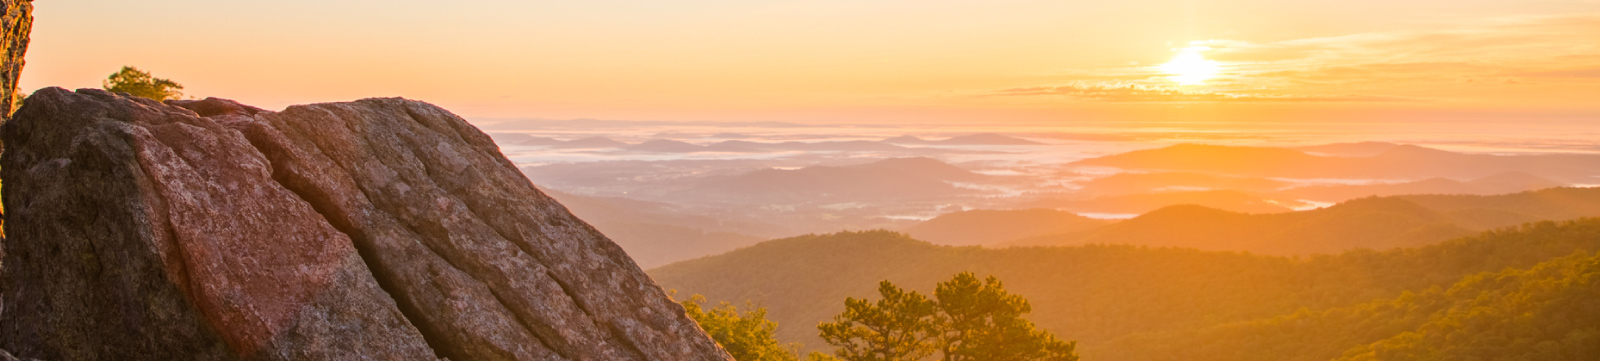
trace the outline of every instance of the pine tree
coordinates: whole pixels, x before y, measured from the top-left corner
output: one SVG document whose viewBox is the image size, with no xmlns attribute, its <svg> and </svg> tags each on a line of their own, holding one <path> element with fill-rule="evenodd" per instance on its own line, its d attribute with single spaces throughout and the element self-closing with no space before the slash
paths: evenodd
<svg viewBox="0 0 1600 361">
<path fill-rule="evenodd" d="M 845 312 L 835 317 L 835 322 L 820 324 L 821 336 L 830 344 L 840 348 L 834 353 L 846 361 L 901 361 L 924 360 L 936 354 L 944 361 L 1076 361 L 1075 342 L 1062 341 L 1022 317 L 1032 309 L 1027 300 L 1004 290 L 1000 281 L 993 276 L 981 281 L 972 273 L 965 272 L 937 285 L 934 300 L 913 292 L 906 292 L 888 281 L 881 281 L 879 291 L 883 299 L 873 302 L 862 299 L 847 298 Z"/>
<path fill-rule="evenodd" d="M 1024 361 L 1031 360 L 1076 361 L 1075 343 L 1060 341 L 1047 332 L 1035 329 L 1034 324 L 1021 316 L 1031 311 L 1030 303 L 1021 296 L 1008 293 L 997 278 L 991 276 L 981 282 L 971 272 L 962 272 L 949 281 L 940 283 L 935 291 L 936 301 L 942 316 L 940 344 L 943 361 Z"/>
<path fill-rule="evenodd" d="M 824 322 L 818 326 L 822 338 L 829 344 L 839 348 L 835 353 L 845 361 L 909 361 L 922 360 L 937 351 L 937 307 L 935 302 L 916 292 L 908 292 L 887 281 L 882 281 L 878 290 L 882 298 L 874 303 L 864 299 L 846 298 L 846 310 L 831 322 Z"/>
</svg>

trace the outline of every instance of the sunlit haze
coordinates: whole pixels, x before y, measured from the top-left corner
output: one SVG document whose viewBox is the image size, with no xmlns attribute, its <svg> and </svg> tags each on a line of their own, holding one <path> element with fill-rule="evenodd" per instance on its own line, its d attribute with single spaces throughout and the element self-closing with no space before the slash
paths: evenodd
<svg viewBox="0 0 1600 361">
<path fill-rule="evenodd" d="M 725 361 L 1019 360 L 1042 361 L 1330 361 L 1600 360 L 1600 0 L 596 0 L 568 1 L 484 0 L 0 0 L 0 100 L 0 178 L 0 360 L 654 360 Z"/>
<path fill-rule="evenodd" d="M 1170 78 L 1177 83 L 1185 85 L 1192 85 L 1199 84 L 1218 75 L 1220 67 L 1216 62 L 1205 59 L 1202 52 L 1210 48 L 1200 46 L 1183 48 L 1174 59 L 1160 66 L 1160 69 L 1172 75 Z"/>
<path fill-rule="evenodd" d="M 130 64 L 185 84 L 187 95 L 230 98 L 274 109 L 301 103 L 396 95 L 432 102 L 474 119 L 497 118 L 759 121 L 850 123 L 1063 124 L 1092 121 L 1267 122 L 1470 122 L 1484 127 L 1527 122 L 1592 122 L 1600 111 L 1600 2 L 1576 0 L 1375 1 L 1149 0 L 1107 2 L 1011 1 L 586 1 L 582 2 L 301 0 L 261 2 L 80 0 L 36 2 L 38 20 L 21 85 L 27 92 L 44 86 L 91 87 L 121 66 Z"/>
</svg>

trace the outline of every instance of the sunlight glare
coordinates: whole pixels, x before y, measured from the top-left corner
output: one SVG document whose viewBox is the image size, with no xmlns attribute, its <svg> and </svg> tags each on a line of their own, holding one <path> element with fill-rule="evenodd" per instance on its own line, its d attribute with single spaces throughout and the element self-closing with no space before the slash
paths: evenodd
<svg viewBox="0 0 1600 361">
<path fill-rule="evenodd" d="M 1173 75 L 1169 78 L 1182 85 L 1191 85 L 1201 83 L 1214 77 L 1219 73 L 1220 65 L 1216 62 L 1204 58 L 1201 53 L 1209 48 L 1201 46 L 1191 46 L 1180 50 L 1178 55 L 1158 68 L 1162 71 Z"/>
</svg>

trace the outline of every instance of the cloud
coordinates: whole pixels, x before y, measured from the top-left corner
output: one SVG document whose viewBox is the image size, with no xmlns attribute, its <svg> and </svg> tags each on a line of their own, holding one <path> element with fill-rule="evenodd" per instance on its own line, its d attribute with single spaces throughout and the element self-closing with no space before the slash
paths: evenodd
<svg viewBox="0 0 1600 361">
<path fill-rule="evenodd" d="M 1600 14 L 1479 18 L 1459 18 L 1413 30 L 1349 34 L 1265 42 L 1230 39 L 1214 39 L 1185 44 L 1190 48 L 1204 48 L 1203 56 L 1222 65 L 1216 77 L 1197 84 L 1180 87 L 1158 66 L 1133 66 L 1097 69 L 1037 78 L 1031 84 L 1045 84 L 987 92 L 983 96 L 1057 96 L 1104 102 L 1317 102 L 1499 101 L 1514 98 L 1559 102 L 1571 97 L 1540 97 L 1531 94 L 1572 94 L 1572 85 L 1600 88 L 1600 42 Z"/>
<path fill-rule="evenodd" d="M 1209 56 L 1221 61 L 1235 62 L 1230 75 L 1240 78 L 1256 78 L 1269 85 L 1313 84 L 1334 85 L 1377 84 L 1453 84 L 1480 78 L 1529 76 L 1538 77 L 1593 78 L 1595 57 L 1600 57 L 1600 48 L 1593 45 L 1600 28 L 1600 14 L 1477 19 L 1447 27 L 1425 30 L 1355 34 L 1264 43 L 1256 43 L 1232 40 L 1211 40 L 1196 43 L 1213 49 Z"/>
<path fill-rule="evenodd" d="M 1198 90 L 1188 90 L 1171 87 L 1124 84 L 1079 84 L 1060 86 L 1032 87 L 1006 89 L 997 91 L 992 95 L 1007 96 L 1066 96 L 1083 99 L 1117 102 L 1382 102 L 1415 101 L 1415 99 L 1392 97 L 1355 95 L 1319 96 L 1215 92 Z"/>
<path fill-rule="evenodd" d="M 1526 77 L 1549 78 L 1600 78 L 1600 66 L 1595 68 L 1549 71 L 1529 73 L 1521 74 Z"/>
</svg>

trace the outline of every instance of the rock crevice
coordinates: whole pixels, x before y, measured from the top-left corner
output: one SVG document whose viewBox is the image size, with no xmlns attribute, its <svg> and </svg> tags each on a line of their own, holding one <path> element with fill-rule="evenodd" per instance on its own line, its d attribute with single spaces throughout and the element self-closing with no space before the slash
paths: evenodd
<svg viewBox="0 0 1600 361">
<path fill-rule="evenodd" d="M 256 360 L 351 359 L 550 360 L 726 360 L 730 359 L 614 244 L 532 186 L 485 135 L 459 117 L 426 103 L 394 98 L 295 106 L 275 113 L 221 99 L 158 102 L 95 90 L 48 89 L 37 91 L 0 133 L 8 149 L 0 157 L 3 199 L 8 221 L 0 279 L 0 346 L 19 355 L 49 360 L 144 359 Z"/>
</svg>

